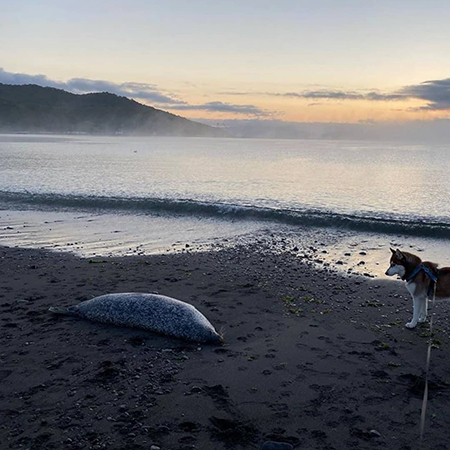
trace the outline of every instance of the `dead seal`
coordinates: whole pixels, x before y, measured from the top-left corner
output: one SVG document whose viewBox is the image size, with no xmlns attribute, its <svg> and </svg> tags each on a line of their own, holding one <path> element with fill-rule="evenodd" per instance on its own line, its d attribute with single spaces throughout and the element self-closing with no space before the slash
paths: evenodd
<svg viewBox="0 0 450 450">
<path fill-rule="evenodd" d="M 222 338 L 205 316 L 192 305 L 176 299 L 162 295 L 141 293 L 118 293 L 99 296 L 68 308 L 61 308 L 49 307 L 50 311 L 56 314 L 74 315 L 88 320 L 128 327 L 140 328 L 186 340 L 205 343 L 210 342 L 221 342 Z"/>
</svg>

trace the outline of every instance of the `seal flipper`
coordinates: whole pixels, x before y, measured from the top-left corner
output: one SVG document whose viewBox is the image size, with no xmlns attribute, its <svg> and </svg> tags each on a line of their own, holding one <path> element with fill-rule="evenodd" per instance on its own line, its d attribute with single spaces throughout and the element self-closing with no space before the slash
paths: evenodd
<svg viewBox="0 0 450 450">
<path fill-rule="evenodd" d="M 49 311 L 55 314 L 62 315 L 77 315 L 75 306 L 72 306 L 68 308 L 53 307 L 49 307 Z"/>
</svg>

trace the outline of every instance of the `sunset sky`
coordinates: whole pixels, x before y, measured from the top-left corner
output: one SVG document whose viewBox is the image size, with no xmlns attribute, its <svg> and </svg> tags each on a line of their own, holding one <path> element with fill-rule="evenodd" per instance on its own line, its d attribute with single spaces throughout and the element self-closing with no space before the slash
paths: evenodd
<svg viewBox="0 0 450 450">
<path fill-rule="evenodd" d="M 42 0 L 30 1 L 0 0 L 0 82 L 14 84 L 32 83 L 57 87 L 79 93 L 102 91 L 114 92 L 186 117 L 220 120 L 239 119 L 279 120 L 297 122 L 339 122 L 382 121 L 450 118 L 450 2 L 437 0 L 328 0 L 238 0 L 163 0 L 94 1 Z"/>
</svg>

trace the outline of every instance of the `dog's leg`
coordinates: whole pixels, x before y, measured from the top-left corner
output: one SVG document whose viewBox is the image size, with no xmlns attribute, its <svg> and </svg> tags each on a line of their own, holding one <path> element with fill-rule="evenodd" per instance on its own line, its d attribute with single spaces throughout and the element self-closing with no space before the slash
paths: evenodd
<svg viewBox="0 0 450 450">
<path fill-rule="evenodd" d="M 415 328 L 418 322 L 419 314 L 419 309 L 420 305 L 421 297 L 414 297 L 413 295 L 413 317 L 411 321 L 404 325 L 408 328 Z"/>
<path fill-rule="evenodd" d="M 418 321 L 420 323 L 422 323 L 426 321 L 427 317 L 428 300 L 427 296 L 425 297 L 421 297 L 420 300 L 420 307 Z"/>
</svg>

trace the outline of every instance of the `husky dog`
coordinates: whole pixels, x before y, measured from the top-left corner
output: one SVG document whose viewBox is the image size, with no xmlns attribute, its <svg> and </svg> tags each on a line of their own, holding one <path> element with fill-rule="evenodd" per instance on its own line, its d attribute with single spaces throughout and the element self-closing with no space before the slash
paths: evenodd
<svg viewBox="0 0 450 450">
<path fill-rule="evenodd" d="M 428 298 L 433 295 L 435 289 L 436 298 L 450 298 L 450 267 L 438 268 L 438 264 L 427 261 L 423 261 L 417 256 L 407 252 L 403 252 L 398 249 L 391 249 L 392 254 L 390 260 L 390 265 L 385 274 L 389 276 L 398 275 L 402 280 L 406 281 L 406 286 L 413 299 L 413 316 L 412 320 L 404 325 L 408 328 L 414 328 L 419 323 L 425 322 L 427 317 Z"/>
</svg>

